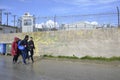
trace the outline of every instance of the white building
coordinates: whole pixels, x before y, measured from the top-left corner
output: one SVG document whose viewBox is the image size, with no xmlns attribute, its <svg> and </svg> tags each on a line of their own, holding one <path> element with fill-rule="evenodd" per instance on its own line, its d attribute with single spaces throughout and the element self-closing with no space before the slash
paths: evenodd
<svg viewBox="0 0 120 80">
<path fill-rule="evenodd" d="M 61 25 L 62 29 L 67 30 L 73 30 L 86 29 L 96 29 L 98 27 L 98 23 L 96 22 L 90 22 L 84 21 L 86 22 L 77 22 L 70 24 L 63 24 Z"/>
<path fill-rule="evenodd" d="M 25 13 L 22 17 L 21 19 L 22 23 L 21 28 L 22 26 L 22 32 L 33 32 L 37 29 L 35 29 L 34 16 L 30 15 L 29 13 Z"/>
</svg>

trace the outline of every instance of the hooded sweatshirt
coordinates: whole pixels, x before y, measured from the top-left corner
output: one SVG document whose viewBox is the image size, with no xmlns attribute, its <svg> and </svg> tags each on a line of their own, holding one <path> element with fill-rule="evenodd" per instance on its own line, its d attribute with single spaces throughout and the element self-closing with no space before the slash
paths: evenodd
<svg viewBox="0 0 120 80">
<path fill-rule="evenodd" d="M 17 43 L 18 39 L 19 38 L 15 37 L 13 42 L 12 43 L 11 52 L 12 56 L 18 55 L 17 54 L 18 49 L 17 46 L 18 48 Z"/>
</svg>

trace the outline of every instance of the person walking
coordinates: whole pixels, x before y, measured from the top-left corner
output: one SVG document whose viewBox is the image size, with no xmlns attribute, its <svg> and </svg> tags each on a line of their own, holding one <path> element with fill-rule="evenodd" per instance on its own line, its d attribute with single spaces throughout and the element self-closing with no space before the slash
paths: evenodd
<svg viewBox="0 0 120 80">
<path fill-rule="evenodd" d="M 21 53 L 20 42 L 21 44 L 21 39 L 18 39 L 17 46 L 18 44 L 18 52 L 17 57 L 17 62 L 20 63 L 20 59 L 19 61 L 18 59 L 20 56 L 21 55 L 22 57 Z"/>
<path fill-rule="evenodd" d="M 21 49 L 21 54 L 23 59 L 23 63 L 26 64 L 26 58 L 28 58 L 28 42 L 29 36 L 27 34 L 24 39 L 21 41 L 19 45 L 23 47 L 23 49 Z"/>
<path fill-rule="evenodd" d="M 33 63 L 34 63 L 34 59 L 33 58 L 35 46 L 34 44 L 33 37 L 30 37 L 30 39 L 28 43 L 29 47 L 29 51 L 30 55 L 29 57 L 31 58 L 32 62 Z"/>
<path fill-rule="evenodd" d="M 12 57 L 13 55 L 13 63 L 15 64 L 17 62 L 17 58 L 18 48 L 17 43 L 19 38 L 15 37 L 13 43 L 12 41 L 11 53 Z"/>
</svg>

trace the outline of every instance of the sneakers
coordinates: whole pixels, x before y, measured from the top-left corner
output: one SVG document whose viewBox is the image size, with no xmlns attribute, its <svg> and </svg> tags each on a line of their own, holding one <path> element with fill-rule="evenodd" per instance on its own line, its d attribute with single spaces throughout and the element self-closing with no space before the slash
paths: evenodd
<svg viewBox="0 0 120 80">
<path fill-rule="evenodd" d="M 23 65 L 27 65 L 27 63 L 22 62 Z"/>
<path fill-rule="evenodd" d="M 16 62 L 13 62 L 14 65 Z"/>
<path fill-rule="evenodd" d="M 13 64 L 18 63 L 15 61 L 13 61 Z"/>
</svg>

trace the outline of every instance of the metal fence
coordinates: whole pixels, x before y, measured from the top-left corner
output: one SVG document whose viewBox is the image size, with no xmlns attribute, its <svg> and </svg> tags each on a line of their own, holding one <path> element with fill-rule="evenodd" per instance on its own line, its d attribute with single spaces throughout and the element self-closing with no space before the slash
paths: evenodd
<svg viewBox="0 0 120 80">
<path fill-rule="evenodd" d="M 37 17 L 36 18 L 36 22 L 37 26 L 36 24 L 37 31 L 57 30 L 72 30 L 87 29 L 92 29 L 105 28 L 109 28 L 116 27 L 114 28 L 118 27 L 118 14 L 116 13 L 100 13 L 98 14 L 92 14 L 76 15 L 72 15 L 60 16 L 56 16 L 58 15 L 53 16 L 39 17 L 41 16 Z"/>
</svg>

